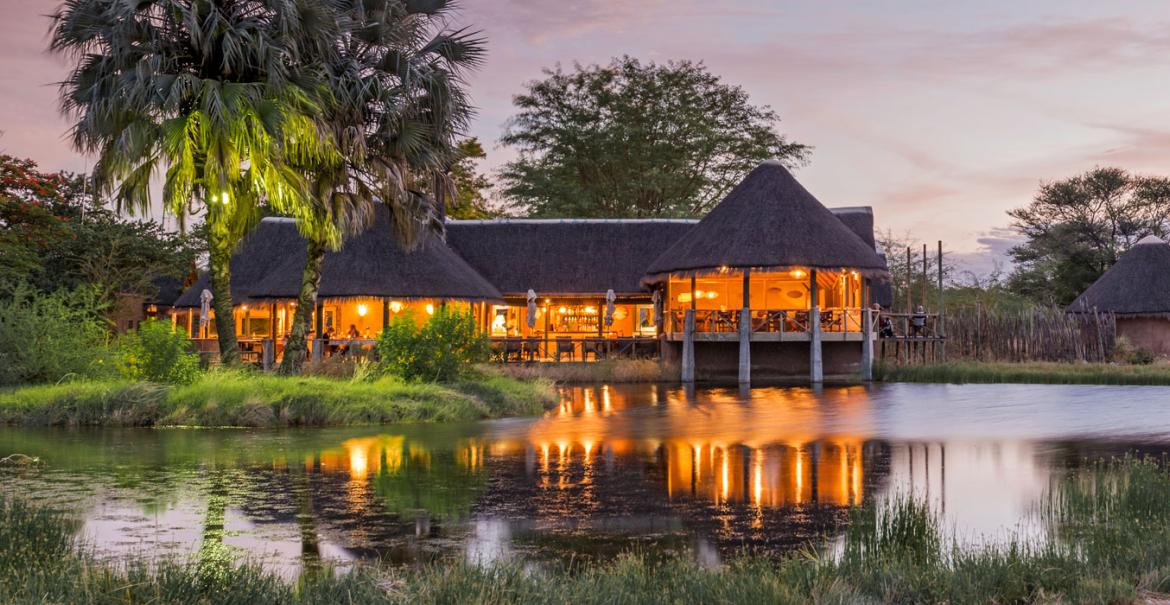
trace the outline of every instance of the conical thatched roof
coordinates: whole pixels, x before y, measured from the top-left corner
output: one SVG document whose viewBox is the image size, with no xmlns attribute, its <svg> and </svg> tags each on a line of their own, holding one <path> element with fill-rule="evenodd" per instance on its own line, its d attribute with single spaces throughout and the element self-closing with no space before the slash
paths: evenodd
<svg viewBox="0 0 1170 605">
<path fill-rule="evenodd" d="M 817 200 L 779 162 L 769 161 L 756 168 L 718 205 L 687 234 L 658 257 L 647 270 L 646 283 L 662 282 L 671 274 L 700 274 L 717 271 L 722 267 L 784 270 L 795 267 L 858 270 L 868 275 L 885 276 L 885 266 L 873 247 Z"/>
<path fill-rule="evenodd" d="M 501 301 L 503 296 L 438 237 L 432 237 L 411 252 L 404 252 L 397 244 L 390 229 L 388 212 L 379 208 L 373 227 L 347 242 L 340 251 L 327 253 L 323 265 L 319 296 L 323 298 L 343 299 L 364 297 L 409 299 L 422 298 L 481 301 Z M 247 239 L 238 254 L 232 258 L 233 301 L 239 303 L 251 300 L 292 299 L 298 297 L 306 258 L 306 243 L 290 219 L 265 219 Z M 198 296 L 208 281 L 203 277 L 181 297 L 179 306 L 199 306 Z"/>
<path fill-rule="evenodd" d="M 1073 312 L 1090 312 L 1095 310 L 1123 315 L 1152 316 L 1170 315 L 1170 272 L 1170 245 L 1155 236 L 1148 236 L 1137 243 L 1067 308 Z"/>
</svg>

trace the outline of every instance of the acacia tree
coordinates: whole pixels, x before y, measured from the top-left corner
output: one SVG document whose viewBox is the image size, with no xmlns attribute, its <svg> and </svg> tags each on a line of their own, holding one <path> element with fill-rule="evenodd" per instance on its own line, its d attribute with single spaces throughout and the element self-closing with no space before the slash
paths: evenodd
<svg viewBox="0 0 1170 605">
<path fill-rule="evenodd" d="M 577 66 L 571 71 L 545 70 L 545 79 L 529 83 L 526 91 L 513 99 L 520 112 L 509 121 L 501 143 L 517 148 L 520 157 L 504 166 L 500 174 L 505 195 L 529 215 L 555 217 L 698 217 L 717 203 L 743 176 L 763 160 L 777 159 L 792 167 L 805 161 L 810 148 L 790 141 L 776 131 L 778 116 L 770 107 L 751 105 L 747 92 L 712 75 L 703 64 L 684 61 L 655 64 L 624 56 L 605 66 Z"/>
<path fill-rule="evenodd" d="M 289 43 L 330 40 L 336 35 L 337 21 L 326 3 L 309 0 L 142 0 L 135 2 L 112 2 L 108 0 L 67 0 L 54 16 L 51 50 L 75 58 L 77 65 L 60 87 L 62 110 L 73 119 L 72 140 L 78 151 L 98 154 L 94 177 L 99 191 L 113 195 L 121 209 L 139 213 L 150 211 L 150 177 L 165 168 L 162 205 L 185 226 L 188 215 L 203 214 L 207 222 L 209 263 L 221 360 L 227 365 L 239 361 L 230 285 L 230 257 L 239 242 L 258 220 L 261 199 L 277 211 L 296 216 L 304 215 L 305 183 L 289 163 L 310 164 L 330 156 L 329 138 L 320 134 L 314 118 L 319 109 L 318 99 L 326 94 L 315 67 L 293 60 L 299 50 Z"/>
<path fill-rule="evenodd" d="M 1026 242 L 1012 249 L 1009 253 L 1017 267 L 1009 278 L 1009 287 L 1015 292 L 1045 304 L 1067 304 L 1094 282 L 1134 244 L 1148 234 L 1165 238 L 1170 230 L 1170 179 L 1132 174 L 1122 169 L 1109 167 L 1095 169 L 1065 180 L 1043 184 L 1033 200 L 1028 206 L 1010 211 L 1014 226 L 1027 238 Z"/>
<path fill-rule="evenodd" d="M 321 114 L 339 148 L 341 161 L 305 165 L 311 192 L 309 210 L 299 222 L 308 246 L 297 308 L 279 372 L 289 374 L 297 372 L 304 361 L 311 314 L 316 305 L 325 253 L 342 245 L 345 238 L 368 227 L 377 202 L 387 205 L 398 244 L 409 250 L 430 233 L 443 231 L 435 203 L 420 191 L 429 187 L 449 194 L 454 189 L 444 169 L 459 157 L 455 145 L 456 135 L 466 127 L 472 113 L 461 74 L 479 64 L 483 54 L 483 40 L 465 30 L 448 30 L 445 25 L 454 4 L 445 0 L 414 2 L 374 0 L 345 0 L 341 15 L 344 29 L 333 45 L 321 48 L 320 62 L 326 66 L 333 97 Z"/>
</svg>

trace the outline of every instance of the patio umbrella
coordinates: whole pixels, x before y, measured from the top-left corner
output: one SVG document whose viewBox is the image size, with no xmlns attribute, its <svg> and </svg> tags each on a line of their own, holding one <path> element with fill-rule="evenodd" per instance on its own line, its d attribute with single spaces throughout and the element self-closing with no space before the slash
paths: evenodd
<svg viewBox="0 0 1170 605">
<path fill-rule="evenodd" d="M 617 298 L 613 289 L 608 289 L 605 298 L 606 302 L 605 321 L 606 326 L 612 326 L 614 319 L 615 307 L 614 303 Z"/>
<path fill-rule="evenodd" d="M 209 289 L 203 289 L 200 295 L 200 329 L 206 328 L 210 321 L 209 317 L 211 301 L 213 300 L 214 296 Z"/>
<path fill-rule="evenodd" d="M 661 290 L 655 289 L 652 296 L 652 300 L 654 309 L 654 319 L 655 325 L 661 325 L 663 318 L 663 310 Z"/>
<path fill-rule="evenodd" d="M 527 314 L 526 318 L 528 327 L 531 329 L 535 327 L 536 323 L 537 304 L 536 303 L 537 295 L 535 291 L 530 288 L 527 293 Z"/>
</svg>

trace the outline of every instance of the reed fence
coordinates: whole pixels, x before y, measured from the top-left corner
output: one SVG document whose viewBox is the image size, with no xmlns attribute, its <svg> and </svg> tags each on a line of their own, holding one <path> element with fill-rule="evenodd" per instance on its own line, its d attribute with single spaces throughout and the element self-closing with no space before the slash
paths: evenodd
<svg viewBox="0 0 1170 605">
<path fill-rule="evenodd" d="M 1062 362 L 1108 362 L 1113 360 L 1116 342 L 1116 323 L 1113 314 L 1100 312 L 1071 314 L 1057 307 L 1037 307 L 1020 310 L 989 310 L 977 305 L 948 309 L 945 318 L 945 354 L 948 361 L 973 360 L 978 361 L 1025 362 L 1041 361 Z"/>
</svg>

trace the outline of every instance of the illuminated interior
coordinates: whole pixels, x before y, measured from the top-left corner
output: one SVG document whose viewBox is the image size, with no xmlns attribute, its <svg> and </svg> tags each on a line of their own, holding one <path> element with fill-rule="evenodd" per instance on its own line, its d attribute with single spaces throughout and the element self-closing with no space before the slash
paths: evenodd
<svg viewBox="0 0 1170 605">
<path fill-rule="evenodd" d="M 535 325 L 530 328 L 527 321 L 528 311 L 527 304 L 490 306 L 488 325 L 492 337 L 530 337 L 541 338 L 570 337 L 574 338 L 597 337 L 609 337 L 654 336 L 656 332 L 653 305 L 647 304 L 615 303 L 612 325 L 605 325 L 605 301 L 560 300 L 552 298 L 538 299 Z"/>
</svg>

